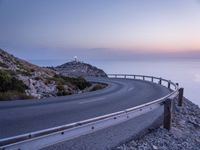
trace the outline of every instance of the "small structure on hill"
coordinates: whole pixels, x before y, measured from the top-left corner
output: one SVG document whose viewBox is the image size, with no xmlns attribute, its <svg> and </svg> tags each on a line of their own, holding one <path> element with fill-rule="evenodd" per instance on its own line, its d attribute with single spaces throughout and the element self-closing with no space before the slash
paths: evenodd
<svg viewBox="0 0 200 150">
<path fill-rule="evenodd" d="M 75 62 L 79 62 L 79 60 L 77 56 L 75 56 L 74 59 Z"/>
</svg>

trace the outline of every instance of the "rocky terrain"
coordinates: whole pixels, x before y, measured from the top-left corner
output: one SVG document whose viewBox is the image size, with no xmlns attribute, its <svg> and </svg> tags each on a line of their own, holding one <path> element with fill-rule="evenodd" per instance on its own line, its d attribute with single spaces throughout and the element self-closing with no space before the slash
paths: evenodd
<svg viewBox="0 0 200 150">
<path fill-rule="evenodd" d="M 83 91 L 90 86 L 92 85 L 84 79 L 79 77 L 80 78 L 75 78 L 59 75 L 61 74 L 57 71 L 51 69 L 39 67 L 21 59 L 17 58 L 14 56 L 1 49 L 0 50 L 0 73 L 1 87 L 2 91 L 0 91 L 0 99 L 4 97 L 6 95 L 11 95 L 14 93 L 19 92 L 19 90 L 15 90 L 13 85 L 11 84 L 17 83 L 18 87 L 22 89 L 26 88 L 25 93 L 25 95 L 35 98 L 41 98 L 53 96 L 69 95 L 70 94 L 78 93 L 81 91 Z M 3 91 L 4 87 L 10 87 L 10 91 L 8 92 L 13 92 L 11 93 L 6 93 L 7 91 Z M 18 82 L 22 80 L 22 83 Z M 20 92 L 22 91 L 21 89 Z"/>
<path fill-rule="evenodd" d="M 107 77 L 106 73 L 104 71 L 93 66 L 92 65 L 81 62 L 74 60 L 76 61 L 69 62 L 59 66 L 55 67 L 54 69 L 63 75 L 66 76 L 78 77 L 80 76 L 84 77 L 88 76 L 103 77 Z"/>
<path fill-rule="evenodd" d="M 172 127 L 173 128 L 169 131 L 161 127 L 150 132 L 142 137 L 138 138 L 139 139 L 132 140 L 115 148 L 117 150 L 199 150 L 200 148 L 200 108 L 185 98 L 183 107 L 178 107 L 176 103 L 173 110 Z"/>
</svg>

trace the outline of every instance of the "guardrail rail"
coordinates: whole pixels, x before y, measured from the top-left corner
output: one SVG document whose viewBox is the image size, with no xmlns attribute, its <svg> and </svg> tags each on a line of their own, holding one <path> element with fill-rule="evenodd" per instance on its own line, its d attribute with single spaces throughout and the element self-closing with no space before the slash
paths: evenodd
<svg viewBox="0 0 200 150">
<path fill-rule="evenodd" d="M 171 93 L 163 97 L 144 104 L 117 112 L 82 121 L 73 123 L 52 128 L 35 132 L 25 134 L 13 137 L 2 139 L 0 139 L 0 150 L 15 150 L 38 149 L 42 148 L 75 138 L 84 135 L 115 125 L 136 117 L 156 109 L 164 105 L 164 119 L 163 124 L 164 128 L 170 130 L 171 126 L 171 101 L 178 97 L 178 105 L 182 107 L 183 92 L 183 88 L 179 88 L 178 84 L 174 83 L 169 80 L 157 77 L 141 75 L 116 74 L 108 74 L 108 78 L 124 78 L 147 81 L 159 84 L 165 86 L 169 89 L 171 89 Z"/>
</svg>

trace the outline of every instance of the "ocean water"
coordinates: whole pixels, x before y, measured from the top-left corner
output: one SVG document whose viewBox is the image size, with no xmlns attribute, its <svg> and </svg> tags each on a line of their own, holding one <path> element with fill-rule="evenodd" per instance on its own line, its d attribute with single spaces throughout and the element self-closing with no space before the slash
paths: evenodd
<svg viewBox="0 0 200 150">
<path fill-rule="evenodd" d="M 162 60 L 156 61 L 149 61 L 151 60 L 146 61 L 142 60 L 144 61 L 121 61 L 98 63 L 95 65 L 103 69 L 105 72 L 110 73 L 118 73 L 137 74 L 155 76 L 165 78 L 177 83 L 182 87 L 184 87 L 184 96 L 200 106 L 200 60 L 170 60 L 160 61 Z"/>
<path fill-rule="evenodd" d="M 147 60 L 125 61 L 92 61 L 86 62 L 98 67 L 102 69 L 107 73 L 132 74 L 136 74 L 147 75 L 165 78 L 177 83 L 182 87 L 184 87 L 184 96 L 200 106 L 200 60 L 196 59 L 182 59 L 174 60 L 170 59 L 168 60 Z M 61 64 L 65 62 L 67 62 L 63 60 L 48 60 L 44 61 L 32 61 L 32 62 L 41 66 L 53 66 Z"/>
</svg>

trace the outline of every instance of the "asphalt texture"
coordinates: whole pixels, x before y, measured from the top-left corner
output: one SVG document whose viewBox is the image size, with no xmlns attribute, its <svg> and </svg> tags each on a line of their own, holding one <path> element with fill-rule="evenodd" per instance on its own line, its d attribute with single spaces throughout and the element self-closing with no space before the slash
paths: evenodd
<svg viewBox="0 0 200 150">
<path fill-rule="evenodd" d="M 61 97 L 50 98 L 38 100 L 23 100 L 0 102 L 0 139 L 19 135 L 49 128 L 84 120 L 119 111 L 143 104 L 154 100 L 162 97 L 170 93 L 170 90 L 160 85 L 146 81 L 136 80 L 130 79 L 108 78 L 91 78 L 87 80 L 101 82 L 109 85 L 104 89 L 92 92 L 85 93 Z"/>
</svg>

